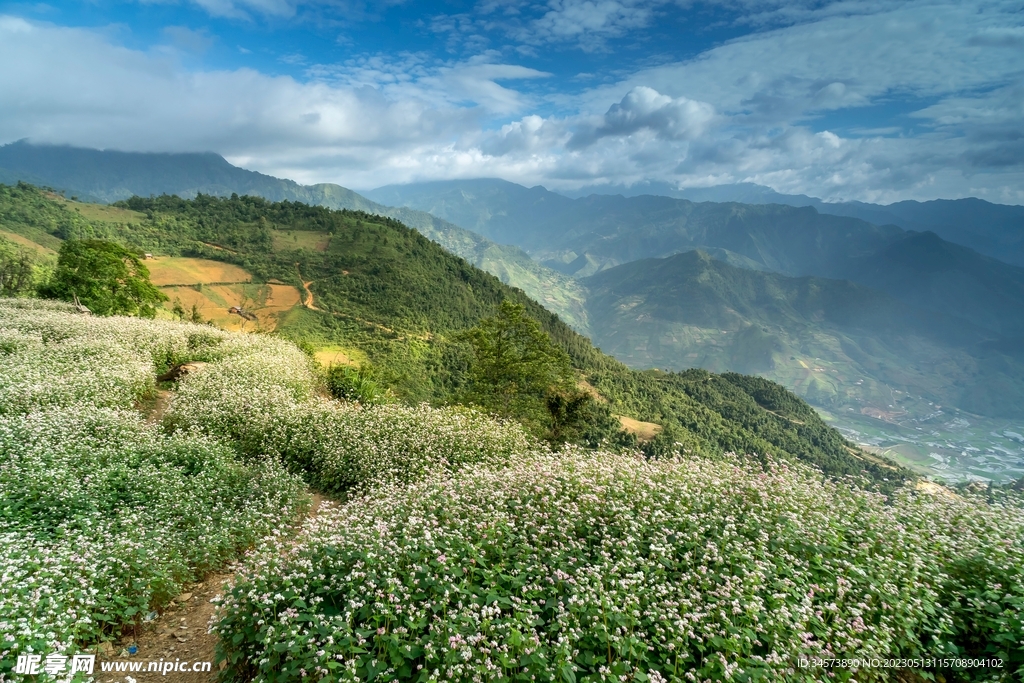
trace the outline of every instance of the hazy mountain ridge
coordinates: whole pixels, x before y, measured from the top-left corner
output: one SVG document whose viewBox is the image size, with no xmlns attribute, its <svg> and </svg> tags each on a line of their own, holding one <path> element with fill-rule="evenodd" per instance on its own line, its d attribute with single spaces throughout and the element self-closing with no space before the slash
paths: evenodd
<svg viewBox="0 0 1024 683">
<path fill-rule="evenodd" d="M 82 199 L 109 203 L 135 196 L 174 194 L 188 199 L 205 193 L 213 196 L 254 195 L 273 201 L 294 201 L 336 209 L 359 210 L 395 218 L 416 229 L 445 248 L 498 277 L 505 283 L 520 288 L 584 334 L 589 332 L 585 309 L 585 293 L 575 280 L 538 264 L 517 247 L 497 244 L 447 221 L 414 209 L 384 206 L 342 186 L 326 183 L 307 186 L 236 167 L 215 153 L 165 154 L 107 151 L 61 146 L 35 145 L 22 141 L 0 147 L 0 182 L 11 184 L 21 181 L 54 187 Z"/>
<path fill-rule="evenodd" d="M 858 218 L 878 225 L 893 224 L 908 230 L 932 231 L 947 240 L 970 247 L 981 253 L 1018 266 L 1024 266 L 1024 206 L 993 203 L 979 198 L 943 199 L 924 201 L 908 200 L 885 205 L 856 201 L 834 202 L 808 196 L 780 193 L 768 187 L 751 183 L 740 183 L 700 188 L 677 188 L 665 182 L 643 182 L 628 186 L 591 185 L 565 194 L 573 199 L 592 195 L 620 194 L 624 196 L 659 195 L 699 202 L 735 202 L 757 204 L 774 203 L 798 207 L 813 206 L 820 213 Z"/>
<path fill-rule="evenodd" d="M 893 403 L 892 390 L 904 396 L 902 408 L 920 408 L 929 401 L 993 416 L 1021 417 L 1024 403 L 1024 363 L 984 346 L 988 334 L 961 319 L 908 306 L 881 292 L 846 281 L 809 277 L 796 278 L 734 267 L 695 251 L 662 259 L 646 259 L 611 268 L 585 280 L 591 292 L 588 304 L 596 345 L 632 366 L 674 369 L 697 366 L 716 371 L 729 370 L 772 377 L 807 399 L 825 406 L 863 408 Z"/>
</svg>

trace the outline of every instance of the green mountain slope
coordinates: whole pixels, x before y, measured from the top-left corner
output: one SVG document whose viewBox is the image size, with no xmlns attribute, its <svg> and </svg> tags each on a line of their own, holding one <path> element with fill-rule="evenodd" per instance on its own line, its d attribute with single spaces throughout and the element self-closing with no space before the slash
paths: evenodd
<svg viewBox="0 0 1024 683">
<path fill-rule="evenodd" d="M 585 309 L 585 292 L 571 277 L 540 265 L 517 247 L 496 243 L 422 211 L 381 205 L 339 185 L 326 183 L 307 186 L 233 166 L 219 155 L 211 153 L 182 154 L 129 153 L 17 142 L 0 147 L 0 182 L 13 185 L 20 181 L 53 187 L 88 201 L 112 202 L 132 197 L 171 194 L 188 199 L 203 194 L 215 196 L 246 195 L 258 196 L 273 201 L 294 201 L 336 209 L 356 210 L 396 218 L 506 283 L 523 290 L 582 333 L 589 332 Z"/>
<path fill-rule="evenodd" d="M 616 413 L 663 425 L 664 430 L 648 447 L 654 452 L 671 449 L 677 443 L 690 450 L 709 453 L 728 451 L 802 459 L 835 476 L 866 473 L 878 486 L 889 489 L 907 473 L 878 463 L 854 448 L 820 420 L 812 409 L 777 385 L 766 383 L 751 389 L 735 378 L 696 371 L 685 373 L 636 372 L 597 350 L 583 337 L 523 293 L 504 284 L 397 221 L 362 212 L 336 211 L 289 202 L 275 203 L 252 197 L 221 199 L 205 196 L 186 201 L 177 197 L 135 198 L 114 209 L 123 213 L 105 220 L 87 218 L 92 212 L 106 208 L 64 202 L 24 184 L 16 188 L 0 187 L 0 225 L 32 225 L 58 239 L 92 236 L 116 240 L 158 254 L 178 254 L 225 261 L 246 268 L 259 283 L 274 279 L 301 288 L 305 282 L 314 296 L 314 307 L 298 307 L 282 318 L 277 330 L 289 337 L 316 345 L 334 344 L 359 350 L 378 369 L 378 380 L 406 401 L 446 403 L 464 379 L 465 366 L 452 343 L 456 333 L 493 314 L 501 300 L 519 301 L 569 355 L 581 377 L 600 392 Z M 274 236 L 305 231 L 322 236 L 323 249 L 275 246 Z M 318 240 L 294 241 L 297 246 Z"/>
<path fill-rule="evenodd" d="M 929 402 L 992 416 L 1024 417 L 1024 361 L 986 346 L 987 335 L 964 321 L 911 307 L 881 292 L 849 282 L 810 277 L 796 278 L 733 267 L 696 251 L 667 258 L 638 261 L 607 270 L 585 280 L 591 291 L 588 304 L 595 331 L 594 343 L 631 366 L 679 369 L 696 366 L 717 372 L 731 370 L 770 377 L 813 403 L 835 410 L 866 409 L 909 411 L 920 414 L 930 413 Z"/>
</svg>

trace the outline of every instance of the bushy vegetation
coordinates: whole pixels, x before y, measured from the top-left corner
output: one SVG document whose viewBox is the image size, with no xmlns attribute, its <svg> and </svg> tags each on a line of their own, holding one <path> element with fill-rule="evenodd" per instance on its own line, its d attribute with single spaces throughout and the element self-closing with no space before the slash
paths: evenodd
<svg viewBox="0 0 1024 683">
<path fill-rule="evenodd" d="M 33 250 L 0 236 L 0 296 L 7 297 L 29 295 L 35 292 L 40 283 L 44 281 L 47 263 L 45 259 L 39 258 Z"/>
<path fill-rule="evenodd" d="M 507 468 L 474 467 L 407 486 L 388 486 L 323 513 L 307 525 L 299 544 L 276 544 L 250 558 L 239 582 L 224 601 L 218 631 L 231 680 L 524 681 L 590 681 L 819 680 L 830 672 L 798 668 L 798 657 L 1002 657 L 1006 667 L 945 671 L 966 679 L 1024 675 L 1024 512 L 1020 504 L 991 506 L 978 499 L 920 495 L 904 489 L 889 503 L 880 495 L 826 481 L 808 467 L 770 460 L 765 468 L 741 459 L 719 460 L 685 457 L 652 461 L 634 456 L 570 451 L 559 456 L 523 453 Z M 885 680 L 893 671 L 832 669 L 838 679 Z"/>
<path fill-rule="evenodd" d="M 384 399 L 383 393 L 373 378 L 371 368 L 356 368 L 346 365 L 338 364 L 325 369 L 325 381 L 328 389 L 333 396 L 338 399 L 368 405 L 376 403 Z"/>
<path fill-rule="evenodd" d="M 150 283 L 148 270 L 138 255 L 116 243 L 102 240 L 91 239 L 87 240 L 68 240 L 61 245 L 55 270 L 49 280 L 39 290 L 43 296 L 70 301 L 79 301 L 93 312 L 102 315 L 137 315 L 150 318 L 155 317 L 155 305 L 167 300 L 167 296 Z"/>
<path fill-rule="evenodd" d="M 395 404 L 367 405 L 329 401 L 318 394 L 319 379 L 306 356 L 290 343 L 268 340 L 248 353 L 238 353 L 183 380 L 164 421 L 173 429 L 195 429 L 229 440 L 245 458 L 273 458 L 303 476 L 318 489 L 339 495 L 385 483 L 414 481 L 435 470 L 451 470 L 468 463 L 487 462 L 496 464 L 510 461 L 533 442 L 516 423 L 501 424 L 476 411 L 460 407 L 436 408 Z"/>
</svg>

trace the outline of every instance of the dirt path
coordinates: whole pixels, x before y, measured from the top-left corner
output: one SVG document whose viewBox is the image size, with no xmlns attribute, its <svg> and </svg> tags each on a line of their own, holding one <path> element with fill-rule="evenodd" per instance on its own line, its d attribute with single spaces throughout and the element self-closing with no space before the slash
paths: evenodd
<svg viewBox="0 0 1024 683">
<path fill-rule="evenodd" d="M 170 405 L 172 392 L 165 389 L 157 389 L 155 401 L 152 407 L 149 411 L 146 417 L 146 422 L 153 424 L 158 423 L 162 420 L 165 413 Z"/>
<path fill-rule="evenodd" d="M 303 281 L 303 288 L 307 297 L 303 300 L 303 305 L 307 308 L 311 310 L 320 310 L 314 304 L 314 298 L 313 294 L 309 288 L 309 285 L 315 281 Z"/>
<path fill-rule="evenodd" d="M 167 683 L 214 683 L 218 670 L 214 662 L 217 635 L 208 632 L 214 621 L 216 607 L 210 600 L 230 589 L 235 574 L 221 572 L 209 575 L 202 581 L 185 587 L 185 591 L 157 617 L 139 628 L 137 635 L 132 634 L 113 644 L 107 653 L 98 655 L 96 665 L 97 683 L 131 683 L 128 677 L 139 683 L 161 681 Z M 166 675 L 157 671 L 146 671 L 151 662 L 178 662 L 187 663 L 187 667 L 208 662 L 210 671 L 169 671 Z M 312 504 L 308 517 L 316 516 L 325 499 L 322 495 L 310 492 Z M 100 672 L 103 661 L 125 667 L 125 671 L 105 673 Z M 134 643 L 138 649 L 134 655 L 127 654 L 126 649 Z M 127 668 L 137 664 L 141 670 L 128 672 Z"/>
<path fill-rule="evenodd" d="M 94 670 L 97 683 L 141 683 L 160 681 L 167 683 L 214 683 L 218 670 L 214 663 L 217 636 L 209 632 L 215 615 L 215 605 L 210 601 L 225 591 L 232 583 L 235 574 L 227 572 L 209 574 L 203 581 L 185 586 L 182 593 L 155 618 L 140 625 L 136 631 L 114 642 L 101 645 Z M 162 419 L 171 402 L 173 391 L 158 389 L 153 404 L 146 410 L 146 422 L 157 423 Z M 310 492 L 312 500 L 309 516 L 315 516 L 325 500 L 323 496 Z M 164 663 L 179 663 L 178 667 L 189 670 L 163 672 Z M 116 671 L 103 672 L 103 664 L 111 665 Z M 129 654 L 127 648 L 134 644 L 137 649 L 134 654 Z M 192 671 L 192 666 L 198 666 L 200 670 Z M 152 665 L 156 670 L 148 670 Z"/>
<path fill-rule="evenodd" d="M 169 683 L 211 683 L 216 680 L 217 669 L 214 664 L 214 655 L 217 638 L 208 631 L 215 609 L 211 599 L 221 592 L 234 575 L 226 573 L 218 573 L 210 576 L 204 581 L 188 587 L 163 614 L 140 628 L 137 640 L 130 636 L 114 644 L 109 654 L 97 656 L 96 670 L 98 683 L 127 681 L 127 675 L 139 682 L 152 681 L 165 681 Z M 165 675 L 158 671 L 146 671 L 152 661 L 160 668 L 163 662 L 187 662 L 189 668 L 197 663 L 209 662 L 210 672 L 172 671 Z M 103 661 L 126 668 L 125 672 L 101 673 Z M 134 642 L 138 651 L 133 655 L 128 655 L 126 649 Z M 141 671 L 127 672 L 133 666 L 141 667 Z"/>
</svg>

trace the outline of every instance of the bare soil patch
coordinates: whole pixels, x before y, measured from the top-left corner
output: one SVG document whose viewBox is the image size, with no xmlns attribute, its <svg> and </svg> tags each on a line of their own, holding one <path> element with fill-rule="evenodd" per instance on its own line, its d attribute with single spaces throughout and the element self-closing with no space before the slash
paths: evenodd
<svg viewBox="0 0 1024 683">
<path fill-rule="evenodd" d="M 153 284 L 159 286 L 207 284 L 212 283 L 236 283 L 251 282 L 252 275 L 240 267 L 223 262 L 206 259 L 181 257 L 160 257 L 153 259 L 148 259 L 144 262 L 150 272 L 150 278 Z"/>
<path fill-rule="evenodd" d="M 625 416 L 617 416 L 624 430 L 635 435 L 642 441 L 649 441 L 662 431 L 663 427 L 655 423 L 645 422 L 641 421 Z"/>
</svg>

